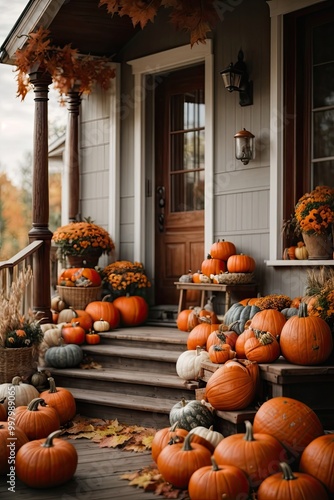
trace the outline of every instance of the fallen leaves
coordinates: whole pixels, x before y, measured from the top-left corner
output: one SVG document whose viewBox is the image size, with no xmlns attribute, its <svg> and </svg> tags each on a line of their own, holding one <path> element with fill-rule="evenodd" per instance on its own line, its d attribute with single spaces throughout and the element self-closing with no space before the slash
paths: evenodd
<svg viewBox="0 0 334 500">
<path fill-rule="evenodd" d="M 136 472 L 121 475 L 121 479 L 125 479 L 131 481 L 128 483 L 132 486 L 140 487 L 146 491 L 151 491 L 158 495 L 162 496 L 166 498 L 175 499 L 189 499 L 188 493 L 187 491 L 174 488 L 171 484 L 166 482 L 162 476 L 157 468 L 152 466 L 148 466 Z"/>
<path fill-rule="evenodd" d="M 119 448 L 130 451 L 139 452 L 150 450 L 153 438 L 158 429 L 152 428 L 147 428 L 134 425 L 130 426 L 126 424 L 119 423 L 117 419 L 113 420 L 95 419 L 78 416 L 77 415 L 68 428 L 64 429 L 63 434 L 67 434 L 72 439 L 89 439 L 98 444 L 100 448 Z"/>
</svg>

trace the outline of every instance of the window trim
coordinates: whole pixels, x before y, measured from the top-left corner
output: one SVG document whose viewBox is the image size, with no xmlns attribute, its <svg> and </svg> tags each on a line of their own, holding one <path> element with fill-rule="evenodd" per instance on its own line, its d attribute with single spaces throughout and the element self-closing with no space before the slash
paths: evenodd
<svg viewBox="0 0 334 500">
<path fill-rule="evenodd" d="M 284 181 L 283 177 L 284 173 L 283 164 L 284 133 L 286 126 L 284 122 L 283 96 L 284 88 L 283 26 L 283 15 L 289 13 L 326 1 L 327 0 L 297 0 L 293 2 L 290 0 L 268 0 L 268 5 L 270 10 L 271 24 L 270 82 L 270 128 L 271 132 L 270 165 L 270 208 L 269 221 L 270 225 L 269 236 L 269 260 L 266 265 L 281 260 L 282 248 L 281 228 L 283 220 L 284 195 Z"/>
</svg>

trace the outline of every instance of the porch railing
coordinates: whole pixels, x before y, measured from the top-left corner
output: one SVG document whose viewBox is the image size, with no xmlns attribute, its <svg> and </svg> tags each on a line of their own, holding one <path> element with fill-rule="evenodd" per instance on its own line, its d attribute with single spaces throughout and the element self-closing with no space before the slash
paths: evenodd
<svg viewBox="0 0 334 500">
<path fill-rule="evenodd" d="M 5 261 L 0 261 L 0 288 L 7 297 L 11 292 L 12 283 L 19 277 L 20 272 L 25 272 L 30 267 L 34 275 L 33 260 L 34 262 L 33 256 L 45 242 L 41 240 L 36 240 L 30 244 L 11 258 Z M 23 315 L 27 314 L 29 310 L 32 310 L 33 306 L 33 297 L 34 278 L 33 277 L 24 294 L 21 306 L 21 314 Z"/>
</svg>

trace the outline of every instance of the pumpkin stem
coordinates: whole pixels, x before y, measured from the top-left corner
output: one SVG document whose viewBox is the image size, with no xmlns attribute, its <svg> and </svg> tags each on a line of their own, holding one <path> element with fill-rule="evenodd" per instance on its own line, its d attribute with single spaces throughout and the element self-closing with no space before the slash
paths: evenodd
<svg viewBox="0 0 334 500">
<path fill-rule="evenodd" d="M 245 423 L 246 431 L 245 435 L 243 439 L 247 441 L 255 441 L 253 433 L 253 429 L 252 425 L 250 421 L 247 420 L 243 423 Z"/>
<path fill-rule="evenodd" d="M 48 435 L 48 436 L 45 441 L 41 446 L 46 448 L 50 448 L 54 446 L 53 441 L 53 439 L 59 437 L 60 433 L 61 435 L 61 430 L 57 430 Z"/>
<path fill-rule="evenodd" d="M 194 449 L 191 445 L 191 441 L 193 438 L 194 434 L 192 434 L 188 433 L 184 440 L 182 448 L 183 451 L 192 451 Z"/>
<path fill-rule="evenodd" d="M 36 398 L 32 400 L 27 407 L 27 410 L 30 411 L 38 411 L 38 407 L 39 403 L 41 406 L 47 406 L 44 399 L 40 398 Z"/>
<path fill-rule="evenodd" d="M 16 376 L 12 379 L 12 385 L 19 385 L 22 379 L 20 378 L 22 377 Z"/>
<path fill-rule="evenodd" d="M 220 470 L 218 465 L 213 455 L 211 457 L 212 469 L 214 472 L 215 470 L 215 472 Z"/>
<path fill-rule="evenodd" d="M 299 318 L 303 318 L 308 317 L 307 304 L 308 303 L 302 302 L 301 302 L 298 309 L 298 316 Z"/>
<path fill-rule="evenodd" d="M 184 397 L 181 398 L 182 407 L 184 407 L 188 404 L 187 403 Z"/>
<path fill-rule="evenodd" d="M 287 463 L 283 462 L 279 464 L 283 474 L 282 478 L 285 480 L 292 480 L 297 479 L 296 475 L 295 477 L 290 467 Z"/>
<path fill-rule="evenodd" d="M 53 377 L 49 377 L 48 380 L 50 386 L 49 393 L 57 393 L 58 391 L 56 387 L 55 382 Z"/>
</svg>

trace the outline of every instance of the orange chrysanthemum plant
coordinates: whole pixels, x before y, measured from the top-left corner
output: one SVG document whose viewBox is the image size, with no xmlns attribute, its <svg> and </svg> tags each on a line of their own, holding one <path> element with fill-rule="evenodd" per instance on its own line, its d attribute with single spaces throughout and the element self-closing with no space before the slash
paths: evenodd
<svg viewBox="0 0 334 500">
<path fill-rule="evenodd" d="M 307 193 L 302 196 L 297 203 L 295 209 L 295 217 L 301 231 L 308 234 L 319 234 L 330 233 L 334 219 L 334 189 L 327 186 L 317 186 L 311 193 Z"/>
<path fill-rule="evenodd" d="M 83 221 L 76 222 L 72 222 L 64 226 L 58 228 L 53 234 L 52 239 L 59 249 L 60 258 L 64 258 L 69 255 L 76 256 L 83 256 L 83 255 L 96 252 L 100 254 L 109 254 L 115 247 L 114 243 L 109 234 L 105 229 L 95 224 L 88 218 Z"/>
<path fill-rule="evenodd" d="M 115 77 L 115 70 L 110 63 L 111 61 L 106 58 L 95 58 L 89 55 L 83 56 L 79 54 L 77 49 L 73 48 L 70 44 L 60 47 L 53 45 L 50 38 L 50 31 L 41 27 L 36 31 L 26 35 L 27 40 L 23 47 L 15 52 L 15 60 L 17 75 L 17 94 L 23 101 L 31 86 L 28 75 L 36 68 L 50 74 L 55 87 L 61 96 L 65 95 L 70 91 L 74 89 L 81 93 L 87 94 L 91 92 L 95 83 L 101 86 L 105 90 L 109 90 L 111 79 Z"/>
</svg>

